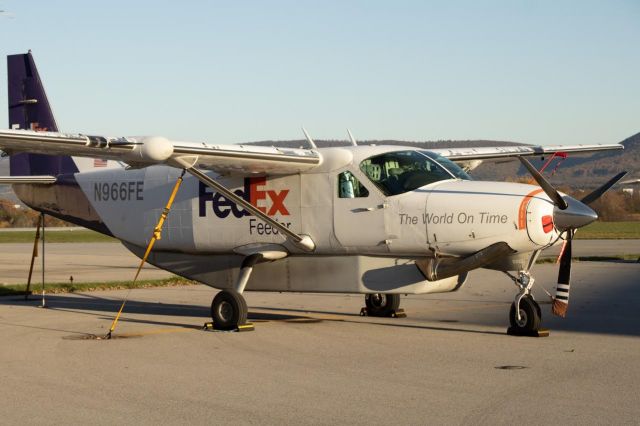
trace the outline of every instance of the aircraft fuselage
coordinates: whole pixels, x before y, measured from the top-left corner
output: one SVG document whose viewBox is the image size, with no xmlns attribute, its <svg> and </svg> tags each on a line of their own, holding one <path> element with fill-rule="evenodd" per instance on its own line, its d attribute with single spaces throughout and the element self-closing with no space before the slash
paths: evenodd
<svg viewBox="0 0 640 426">
<path fill-rule="evenodd" d="M 318 171 L 284 176 L 261 176 L 227 177 L 209 173 L 239 196 L 294 232 L 310 236 L 315 244 L 314 256 L 324 256 L 328 266 L 331 258 L 349 255 L 374 259 L 390 267 L 404 261 L 432 256 L 464 256 L 478 251 L 497 241 L 504 241 L 517 253 L 527 253 L 547 246 L 557 240 L 558 232 L 548 220 L 553 214 L 553 205 L 539 187 L 517 183 L 487 182 L 452 179 L 439 181 L 398 195 L 386 196 L 371 183 L 355 161 L 336 160 L 344 149 L 339 147 L 337 154 L 328 149 L 322 154 L 329 159 Z M 177 196 L 150 261 L 161 267 L 217 287 L 226 287 L 219 282 L 233 281 L 234 273 L 220 281 L 220 271 L 237 268 L 246 248 L 263 247 L 288 253 L 289 275 L 295 263 L 308 254 L 287 242 L 280 232 L 191 176 L 187 176 Z M 81 221 L 97 220 L 137 255 L 148 243 L 180 170 L 166 165 L 139 169 L 112 167 L 74 174 L 75 185 L 52 187 L 16 186 L 16 191 L 31 206 L 68 219 L 74 217 Z M 340 177 L 346 170 L 367 188 L 368 196 L 340 198 Z M 326 282 L 315 290 L 306 286 L 301 290 L 290 276 L 285 288 L 275 282 L 262 286 L 264 290 L 337 291 L 345 286 L 328 286 Z M 183 269 L 178 266 L 186 255 L 198 265 Z M 358 258 L 352 265 L 330 267 L 356 268 L 363 260 Z M 363 291 L 367 289 L 356 286 L 349 291 Z M 424 277 L 416 275 L 414 282 L 424 281 Z"/>
</svg>

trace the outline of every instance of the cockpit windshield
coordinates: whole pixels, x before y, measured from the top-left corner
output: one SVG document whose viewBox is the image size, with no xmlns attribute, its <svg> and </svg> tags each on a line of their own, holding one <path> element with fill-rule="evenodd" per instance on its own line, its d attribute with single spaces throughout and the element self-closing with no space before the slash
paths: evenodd
<svg viewBox="0 0 640 426">
<path fill-rule="evenodd" d="M 429 151 L 418 151 L 421 153 L 429 157 L 434 160 L 440 165 L 447 169 L 455 178 L 463 180 L 472 180 L 471 176 L 470 176 L 459 166 L 454 162 L 445 157 L 433 152 Z"/>
<path fill-rule="evenodd" d="M 456 164 L 445 158 L 429 151 L 423 151 L 409 150 L 384 153 L 364 160 L 360 163 L 360 170 L 387 196 L 401 194 L 441 180 L 454 179 L 471 179 L 468 175 Z"/>
</svg>

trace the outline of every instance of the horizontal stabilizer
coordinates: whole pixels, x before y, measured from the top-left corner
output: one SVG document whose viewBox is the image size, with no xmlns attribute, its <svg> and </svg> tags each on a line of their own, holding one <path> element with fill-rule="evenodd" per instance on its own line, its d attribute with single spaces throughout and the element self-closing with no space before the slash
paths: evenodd
<svg viewBox="0 0 640 426">
<path fill-rule="evenodd" d="M 56 177 L 52 176 L 0 176 L 0 184 L 54 184 L 56 181 Z"/>
</svg>

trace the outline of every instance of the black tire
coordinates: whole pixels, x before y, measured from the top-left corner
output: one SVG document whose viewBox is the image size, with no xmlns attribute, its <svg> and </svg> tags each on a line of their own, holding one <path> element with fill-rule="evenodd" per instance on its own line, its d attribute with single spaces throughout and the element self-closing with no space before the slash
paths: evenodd
<svg viewBox="0 0 640 426">
<path fill-rule="evenodd" d="M 400 303 L 400 294 L 386 294 L 377 293 L 373 294 L 365 294 L 365 302 L 368 314 L 371 316 L 384 317 L 391 316 L 394 312 L 398 310 Z"/>
<path fill-rule="evenodd" d="M 511 327 L 522 333 L 530 333 L 538 331 L 541 321 L 541 309 L 535 300 L 529 296 L 524 296 L 520 302 L 520 311 L 521 319 L 519 322 L 516 315 L 515 302 L 511 305 L 509 316 Z"/>
<path fill-rule="evenodd" d="M 534 306 L 538 315 L 538 318 L 541 320 L 538 322 L 541 322 L 542 314 L 541 307 L 533 297 L 531 294 L 528 295 L 524 297 L 530 299 L 531 303 L 533 303 Z"/>
<path fill-rule="evenodd" d="M 211 307 L 211 316 L 214 324 L 214 328 L 222 330 L 231 330 L 235 329 L 240 325 L 245 324 L 247 320 L 248 310 L 246 302 L 243 296 L 235 291 L 231 290 L 222 290 L 213 299 Z"/>
<path fill-rule="evenodd" d="M 542 315 L 541 307 L 540 306 L 535 299 L 531 298 L 532 301 L 536 309 L 538 316 L 540 320 L 539 322 L 541 323 Z"/>
</svg>

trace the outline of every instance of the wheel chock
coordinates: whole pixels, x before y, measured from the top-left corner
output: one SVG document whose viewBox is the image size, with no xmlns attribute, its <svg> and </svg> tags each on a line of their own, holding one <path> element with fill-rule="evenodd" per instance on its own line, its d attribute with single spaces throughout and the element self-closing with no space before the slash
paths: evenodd
<svg viewBox="0 0 640 426">
<path fill-rule="evenodd" d="M 509 327 L 507 330 L 507 334 L 512 336 L 535 337 L 548 337 L 550 334 L 550 330 L 545 328 L 538 329 L 537 331 L 525 332 L 519 330 L 514 327 Z"/>
<path fill-rule="evenodd" d="M 254 324 L 252 323 L 245 323 L 247 324 L 239 325 L 236 331 L 239 332 L 254 331 L 255 329 Z"/>
<path fill-rule="evenodd" d="M 387 316 L 386 314 L 387 317 L 398 318 L 403 318 L 407 317 L 406 313 L 405 313 L 404 309 L 400 308 L 401 309 L 391 311 Z M 376 316 L 374 315 L 370 315 L 366 307 L 362 307 L 360 312 L 360 316 Z"/>
<path fill-rule="evenodd" d="M 203 325 L 202 331 L 219 332 L 238 332 L 255 331 L 254 323 L 248 323 L 236 326 L 237 328 L 230 330 L 222 330 L 215 328 L 214 322 L 208 322 Z"/>
</svg>

